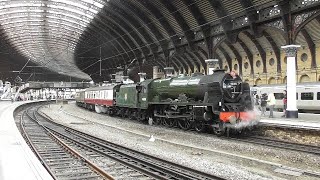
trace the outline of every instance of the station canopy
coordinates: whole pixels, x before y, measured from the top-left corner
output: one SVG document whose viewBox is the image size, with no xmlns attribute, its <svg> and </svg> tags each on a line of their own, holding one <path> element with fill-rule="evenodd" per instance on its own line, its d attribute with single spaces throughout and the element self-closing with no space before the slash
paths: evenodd
<svg viewBox="0 0 320 180">
<path fill-rule="evenodd" d="M 40 66 L 61 74 L 90 80 L 90 78 L 87 74 L 78 69 L 74 61 L 74 51 L 81 35 L 91 21 L 104 5 L 103 0 L 35 0 L 29 1 L 21 0 L 0 0 L 0 21 L 2 30 L 12 47 L 24 56 L 30 61 L 36 63 Z"/>
<path fill-rule="evenodd" d="M 43 67 L 47 71 L 38 73 L 53 79 L 58 76 L 75 77 L 81 80 L 93 80 L 99 82 L 112 79 L 111 75 L 120 71 L 129 70 L 129 76 L 140 71 L 146 73 L 148 78 L 152 75 L 152 66 L 158 66 L 162 71 L 166 67 L 173 67 L 176 72 L 190 74 L 198 72 L 205 72 L 207 66 L 204 60 L 211 59 L 219 59 L 217 67 L 228 70 L 235 69 L 242 75 L 249 75 L 258 73 L 268 74 L 269 65 L 274 66 L 278 74 L 284 72 L 284 63 L 281 46 L 289 44 L 299 44 L 302 48 L 310 51 L 310 55 L 305 54 L 302 60 L 311 62 L 310 68 L 316 67 L 316 52 L 320 37 L 318 30 L 320 26 L 320 1 L 315 0 L 163 0 L 0 0 L 0 80 L 4 75 L 3 71 L 6 67 L 1 63 L 8 62 L 9 72 L 18 70 L 18 74 L 36 72 L 21 79 L 24 81 L 42 78 L 36 75 L 37 69 L 29 66 Z M 13 68 L 13 62 L 18 65 Z M 47 70 L 53 73 L 48 75 Z"/>
</svg>

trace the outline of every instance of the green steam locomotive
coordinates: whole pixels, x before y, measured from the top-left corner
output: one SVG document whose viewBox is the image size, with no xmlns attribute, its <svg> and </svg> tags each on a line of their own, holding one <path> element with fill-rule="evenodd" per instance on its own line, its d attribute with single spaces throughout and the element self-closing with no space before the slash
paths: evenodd
<svg viewBox="0 0 320 180">
<path fill-rule="evenodd" d="M 200 132 L 204 131 L 208 126 L 213 127 L 214 133 L 220 136 L 230 129 L 235 129 L 240 130 L 246 127 L 250 127 L 255 124 L 255 115 L 253 112 L 253 104 L 249 85 L 241 80 L 238 76 L 234 77 L 222 70 L 217 70 L 211 75 L 195 74 L 191 76 L 182 76 L 164 79 L 150 79 L 134 84 L 127 84 L 117 85 L 112 89 L 113 99 L 112 105 L 107 106 L 102 103 L 90 104 L 86 104 L 86 96 L 81 96 L 85 98 L 77 101 L 78 105 L 86 107 L 95 107 L 102 110 L 98 112 L 105 112 L 110 115 L 115 115 L 147 122 L 150 124 L 157 125 L 161 124 L 168 127 L 177 126 L 185 130 L 192 128 Z M 93 98 L 100 99 L 104 99 L 100 96 L 103 86 L 99 91 L 95 90 L 96 96 Z M 85 90 L 88 94 L 92 93 L 89 89 Z M 101 100 L 96 101 L 101 102 Z"/>
</svg>

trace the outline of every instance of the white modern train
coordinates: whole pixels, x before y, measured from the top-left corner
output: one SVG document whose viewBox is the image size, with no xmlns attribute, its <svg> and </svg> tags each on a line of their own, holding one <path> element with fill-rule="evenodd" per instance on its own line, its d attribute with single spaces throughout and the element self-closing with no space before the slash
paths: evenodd
<svg viewBox="0 0 320 180">
<path fill-rule="evenodd" d="M 316 82 L 312 83 L 298 83 L 297 86 L 297 91 L 296 95 L 297 105 L 299 112 L 315 112 L 320 113 L 320 82 Z M 274 93 L 276 99 L 276 103 L 275 108 L 279 110 L 280 111 L 282 111 L 283 107 L 283 91 L 286 90 L 286 84 L 275 84 L 271 85 L 261 85 L 252 87 L 251 90 L 253 93 L 258 94 L 260 98 L 263 93 L 268 94 L 272 92 Z"/>
</svg>

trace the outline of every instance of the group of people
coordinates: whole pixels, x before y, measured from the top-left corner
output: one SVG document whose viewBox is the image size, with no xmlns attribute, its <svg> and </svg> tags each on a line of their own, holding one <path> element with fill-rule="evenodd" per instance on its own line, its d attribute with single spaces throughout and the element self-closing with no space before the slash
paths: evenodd
<svg viewBox="0 0 320 180">
<path fill-rule="evenodd" d="M 273 118 L 274 116 L 274 114 L 273 113 L 276 102 L 276 100 L 273 92 L 268 95 L 265 93 L 263 93 L 260 98 L 258 94 L 256 94 L 254 99 L 255 101 L 255 106 L 258 107 L 259 110 L 261 110 L 261 116 L 265 116 L 266 114 L 266 109 L 268 105 L 268 107 L 270 112 L 269 114 L 269 118 Z M 283 92 L 283 113 L 282 117 L 286 117 L 287 99 L 287 92 L 285 89 Z"/>
<path fill-rule="evenodd" d="M 273 118 L 274 116 L 274 114 L 273 113 L 276 102 L 276 100 L 273 92 L 267 95 L 265 92 L 264 95 L 263 93 L 260 98 L 258 94 L 256 94 L 254 95 L 255 105 L 260 111 L 261 109 L 261 116 L 265 116 L 266 115 L 266 111 L 267 105 L 270 111 L 269 118 Z M 283 115 L 280 117 L 286 117 L 287 101 L 287 92 L 285 89 L 283 92 Z M 239 78 L 237 74 L 233 69 L 229 74 L 234 79 Z"/>
</svg>

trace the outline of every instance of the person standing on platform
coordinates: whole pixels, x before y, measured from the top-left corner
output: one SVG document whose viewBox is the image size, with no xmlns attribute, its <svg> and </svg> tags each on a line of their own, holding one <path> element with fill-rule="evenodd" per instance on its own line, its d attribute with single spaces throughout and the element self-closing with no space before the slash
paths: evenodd
<svg viewBox="0 0 320 180">
<path fill-rule="evenodd" d="M 288 91 L 284 90 L 283 95 L 284 95 L 283 100 L 283 112 L 284 114 L 280 117 L 286 117 L 286 113 L 287 103 L 287 92 Z"/>
<path fill-rule="evenodd" d="M 255 105 L 258 111 L 259 110 L 260 111 L 261 110 L 260 105 L 260 98 L 258 94 L 256 94 L 254 99 L 255 103 Z"/>
<path fill-rule="evenodd" d="M 270 93 L 268 96 L 267 102 L 268 102 L 269 109 L 270 113 L 269 118 L 273 118 L 274 117 L 273 114 L 274 107 L 276 102 L 275 99 L 274 93 Z"/>
<path fill-rule="evenodd" d="M 267 101 L 268 98 L 266 93 L 264 93 L 263 95 L 262 93 L 261 100 L 261 116 L 265 116 L 266 111 Z"/>
</svg>

